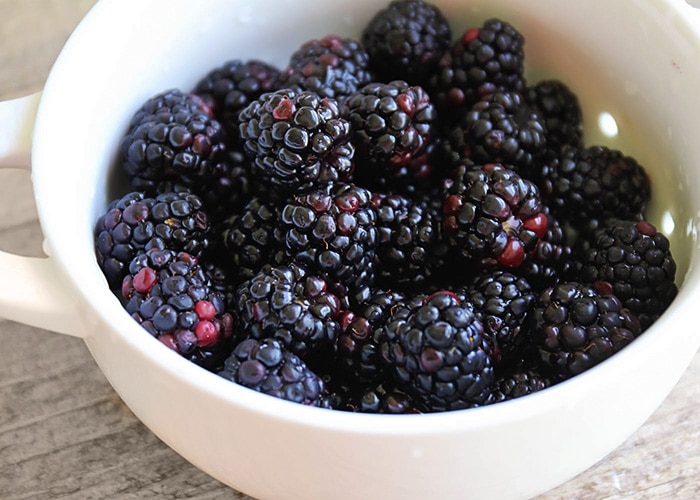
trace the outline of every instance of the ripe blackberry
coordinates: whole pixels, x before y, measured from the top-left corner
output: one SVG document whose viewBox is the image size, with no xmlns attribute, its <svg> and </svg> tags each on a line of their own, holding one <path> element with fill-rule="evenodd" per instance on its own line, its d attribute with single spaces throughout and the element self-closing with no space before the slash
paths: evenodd
<svg viewBox="0 0 700 500">
<path fill-rule="evenodd" d="M 216 370 L 230 351 L 235 317 L 229 311 L 225 296 L 213 287 L 211 278 L 196 258 L 188 253 L 153 248 L 138 255 L 130 262 L 129 273 L 124 279 L 121 289 L 121 294 L 125 301 L 125 309 L 142 327 L 164 344 L 192 362 L 210 370 Z"/>
<path fill-rule="evenodd" d="M 373 289 L 370 297 L 362 304 L 356 307 L 355 312 L 347 311 L 342 314 L 339 321 L 341 328 L 337 343 L 337 361 L 338 375 L 344 379 L 355 381 L 370 382 L 379 380 L 384 366 L 379 356 L 379 345 L 374 334 L 377 329 L 383 327 L 392 315 L 396 314 L 396 310 L 409 308 L 417 305 L 415 301 L 409 303 L 409 298 L 403 293 L 389 290 Z"/>
<path fill-rule="evenodd" d="M 165 192 L 151 198 L 141 192 L 135 191 L 127 194 L 111 202 L 106 212 L 99 217 L 95 226 L 95 250 L 98 263 L 112 289 L 120 287 L 127 273 L 130 262 L 139 253 L 153 248 L 183 251 L 198 257 L 210 245 L 211 229 L 207 214 L 199 197 L 187 192 Z"/>
<path fill-rule="evenodd" d="M 676 266 L 667 237 L 656 229 L 654 225 L 646 221 L 618 220 L 595 231 L 592 237 L 582 245 L 582 266 L 579 279 L 586 282 L 606 281 L 611 284 L 613 293 L 621 300 L 624 306 L 639 316 L 643 329 L 647 328 L 665 311 L 677 294 L 677 288 L 675 281 Z"/>
<path fill-rule="evenodd" d="M 192 93 L 200 97 L 212 111 L 215 118 L 223 124 L 229 137 L 236 142 L 238 138 L 238 115 L 241 110 L 264 93 L 276 90 L 280 71 L 277 67 L 265 62 L 253 59 L 249 60 L 234 59 L 226 62 L 222 65 L 213 69 L 197 82 Z"/>
<path fill-rule="evenodd" d="M 553 214 L 563 220 L 570 221 L 572 225 L 582 227 L 590 226 L 592 221 L 602 221 L 608 218 L 633 219 L 641 220 L 650 198 L 651 189 L 650 180 L 644 168 L 633 157 L 625 156 L 622 152 L 603 146 L 593 146 L 583 149 L 567 148 L 558 159 L 544 166 L 539 184 L 543 200 L 550 208 Z"/>
<path fill-rule="evenodd" d="M 317 274 L 330 283 L 338 283 L 351 289 L 355 289 L 373 284 L 374 278 L 374 268 L 375 250 L 379 242 L 379 232 L 376 226 L 376 211 L 372 205 L 372 193 L 366 189 L 351 183 L 336 183 L 292 197 L 282 208 L 280 219 L 281 231 L 287 255 L 294 261 L 306 267 L 312 273 Z"/>
<path fill-rule="evenodd" d="M 293 53 L 287 67 L 281 71 L 278 81 L 278 88 L 291 88 L 300 91 L 309 91 L 317 94 L 321 97 L 332 98 L 340 102 L 359 88 L 375 79 L 373 73 L 368 69 L 369 57 L 364 47 L 356 40 L 349 38 L 342 38 L 336 35 L 328 35 L 320 39 L 313 39 L 306 42 Z"/>
<path fill-rule="evenodd" d="M 557 383 L 557 379 L 545 369 L 538 364 L 530 363 L 529 364 L 517 365 L 512 369 L 503 374 L 499 375 L 495 383 L 493 403 L 496 403 L 510 400 L 540 391 Z"/>
<path fill-rule="evenodd" d="M 347 177 L 351 172 L 354 148 L 350 141 L 351 137 L 350 123 L 340 115 L 337 102 L 329 98 L 323 98 L 312 92 L 300 92 L 287 89 L 264 94 L 241 111 L 239 115 L 240 135 L 246 153 L 253 162 L 253 176 L 265 184 L 282 191 L 293 192 Z"/>
<path fill-rule="evenodd" d="M 444 55 L 429 82 L 428 88 L 442 119 L 448 121 L 458 116 L 488 95 L 498 92 L 522 92 L 525 88 L 524 65 L 524 36 L 514 27 L 501 19 L 493 18 L 484 22 L 481 27 L 468 28 Z"/>
<path fill-rule="evenodd" d="M 291 352 L 310 363 L 314 357 L 322 357 L 333 353 L 340 328 L 337 319 L 340 309 L 340 303 L 337 297 L 327 291 L 327 283 L 319 277 L 308 273 L 301 267 L 291 264 L 287 266 L 264 266 L 258 273 L 238 286 L 234 307 L 239 321 L 237 332 L 238 338 L 251 338 L 259 340 L 270 338 L 278 340 Z"/>
<path fill-rule="evenodd" d="M 623 306 L 619 298 L 611 294 L 609 284 L 600 282 L 594 286 L 585 285 L 578 282 L 563 282 L 544 290 L 536 299 L 531 314 L 530 340 L 538 347 L 543 363 L 553 369 L 558 376 L 566 378 L 579 374 L 611 356 L 634 340 L 642 331 L 640 321 L 636 314 Z"/>
<path fill-rule="evenodd" d="M 490 343 L 494 346 L 493 357 L 495 364 L 510 362 L 525 340 L 527 328 L 526 320 L 531 306 L 535 298 L 532 288 L 526 279 L 504 270 L 495 270 L 478 276 L 463 292 L 467 300 L 473 304 L 475 315 L 482 324 L 484 329 L 484 335 Z"/>
<path fill-rule="evenodd" d="M 521 94 L 514 92 L 497 92 L 479 101 L 466 111 L 449 131 L 446 145 L 450 148 L 453 163 L 466 158 L 476 163 L 497 162 L 506 163 L 522 174 L 527 176 L 528 169 L 541 158 L 547 148 L 547 131 L 544 118 L 526 104 Z"/>
<path fill-rule="evenodd" d="M 410 395 L 386 382 L 358 386 L 341 387 L 333 391 L 333 409 L 358 413 L 393 414 L 412 414 L 423 413 L 423 411 Z"/>
<path fill-rule="evenodd" d="M 436 116 L 429 96 L 422 87 L 410 85 L 404 81 L 395 80 L 388 83 L 376 82 L 366 85 L 348 97 L 341 108 L 342 115 L 350 122 L 352 129 L 352 139 L 356 149 L 354 177 L 360 182 L 373 188 L 384 187 L 396 181 L 402 181 L 401 177 L 415 172 L 406 166 L 426 151 L 431 139 L 432 129 Z"/>
<path fill-rule="evenodd" d="M 428 411 L 440 411 L 460 409 L 486 404 L 490 400 L 495 377 L 493 362 L 489 353 L 491 348 L 484 336 L 482 323 L 477 319 L 472 306 L 467 302 L 459 299 L 454 292 L 440 291 L 429 296 L 421 306 L 402 318 L 393 318 L 383 327 L 384 340 L 381 344 L 382 357 L 398 387 L 414 397 Z"/>
<path fill-rule="evenodd" d="M 206 180 L 219 163 L 226 161 L 225 133 L 221 124 L 212 117 L 211 110 L 195 95 L 173 89 L 158 94 L 147 100 L 133 116 L 127 130 L 120 143 L 122 166 L 127 175 L 133 190 L 141 190 L 152 193 L 157 185 L 164 181 L 172 181 L 191 186 Z"/>
<path fill-rule="evenodd" d="M 436 68 L 443 54 L 449 50 L 452 41 L 450 26 L 441 11 L 435 6 L 420 0 L 394 0 L 385 8 L 378 11 L 364 28 L 361 39 L 369 55 L 371 66 L 377 74 L 379 80 L 386 81 L 398 79 L 405 80 L 413 84 L 423 85 Z"/>
<path fill-rule="evenodd" d="M 583 147 L 583 123 L 582 112 L 577 95 L 563 82 L 559 80 L 552 79 L 540 81 L 528 87 L 523 91 L 526 104 L 536 111 L 543 118 L 545 127 L 547 131 L 547 147 L 559 151 L 568 146 L 579 148 Z"/>
<path fill-rule="evenodd" d="M 227 219 L 222 226 L 222 236 L 224 251 L 223 257 L 234 272 L 236 281 L 243 281 L 251 278 L 256 274 L 267 264 L 283 264 L 286 258 L 281 238 L 279 223 L 280 209 L 275 203 L 271 203 L 255 196 L 246 205 L 241 212 Z"/>
<path fill-rule="evenodd" d="M 226 359 L 222 370 L 217 373 L 222 377 L 243 386 L 265 394 L 293 402 L 310 406 L 323 407 L 326 396 L 325 382 L 306 365 L 299 357 L 288 351 L 280 341 L 270 338 L 259 340 L 251 338 L 244 340 L 237 344 L 230 356 Z"/>
<path fill-rule="evenodd" d="M 508 268 L 516 268 L 521 265 L 545 234 L 547 227 L 547 216 L 542 210 L 539 193 L 535 185 L 501 164 L 486 164 L 482 165 L 458 167 L 451 178 L 446 180 L 443 189 L 443 222 L 446 236 L 455 244 L 466 258 L 476 259 L 481 267 L 494 267 L 498 265 Z"/>
<path fill-rule="evenodd" d="M 442 237 L 442 221 L 440 204 L 426 197 L 412 198 L 397 194 L 385 194 L 375 193 L 372 203 L 377 213 L 376 226 L 379 232 L 379 243 L 376 250 L 376 273 L 378 281 L 393 286 L 406 286 L 424 283 L 434 275 L 442 266 L 444 258 L 448 251 L 447 244 Z"/>
<path fill-rule="evenodd" d="M 560 282 L 576 277 L 580 268 L 579 259 L 572 245 L 572 239 L 567 228 L 554 217 L 546 205 L 542 205 L 542 211 L 547 217 L 547 228 L 545 234 L 540 238 L 535 247 L 521 266 L 513 271 L 519 275 L 525 277 L 535 290 L 539 291 Z"/>
</svg>

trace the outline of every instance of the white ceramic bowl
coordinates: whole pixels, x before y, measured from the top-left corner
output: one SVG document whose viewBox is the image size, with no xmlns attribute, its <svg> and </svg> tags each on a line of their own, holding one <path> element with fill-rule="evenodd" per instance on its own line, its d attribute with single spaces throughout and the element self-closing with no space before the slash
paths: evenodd
<svg viewBox="0 0 700 500">
<path fill-rule="evenodd" d="M 546 77 L 561 78 L 580 96 L 588 144 L 607 144 L 638 158 L 652 176 L 654 196 L 649 218 L 669 236 L 678 266 L 679 295 L 663 317 L 628 348 L 582 375 L 528 397 L 483 408 L 439 414 L 398 416 L 354 414 L 304 407 L 241 388 L 184 360 L 148 336 L 126 313 L 107 287 L 93 255 L 93 225 L 110 200 L 108 188 L 118 143 L 133 112 L 150 96 L 174 86 L 188 91 L 207 71 L 232 58 L 258 58 L 283 66 L 294 47 L 304 41 L 331 33 L 354 37 L 381 4 L 372 0 L 311 1 L 173 0 L 164 3 L 135 0 L 102 0 L 95 6 L 68 41 L 49 76 L 37 112 L 32 145 L 32 176 L 48 259 L 33 259 L 0 253 L 0 314 L 8 318 L 83 338 L 107 379 L 135 414 L 168 445 L 211 476 L 253 497 L 291 499 L 526 498 L 551 488 L 588 468 L 618 445 L 645 421 L 676 383 L 700 345 L 695 309 L 700 297 L 697 232 L 700 209 L 700 143 L 695 136 L 700 120 L 700 101 L 694 98 L 700 77 L 700 34 L 694 10 L 680 0 L 649 0 L 565 2 L 560 0 L 436 0 L 450 19 L 455 35 L 493 15 L 513 23 L 526 37 L 526 62 L 529 82 Z M 612 137 L 598 127 L 600 115 L 613 117 L 619 131 Z"/>
</svg>

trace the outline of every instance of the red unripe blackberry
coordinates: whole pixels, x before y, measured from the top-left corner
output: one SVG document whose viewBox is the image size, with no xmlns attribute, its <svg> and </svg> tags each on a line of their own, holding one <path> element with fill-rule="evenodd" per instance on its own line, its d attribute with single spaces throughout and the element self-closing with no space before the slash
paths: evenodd
<svg viewBox="0 0 700 500">
<path fill-rule="evenodd" d="M 241 111 L 239 115 L 239 131 L 245 152 L 253 163 L 253 176 L 262 183 L 284 192 L 293 192 L 314 187 L 321 184 L 346 178 L 351 172 L 354 147 L 351 143 L 351 124 L 340 115 L 338 104 L 334 99 L 322 97 L 310 91 L 299 92 L 294 90 L 285 89 L 264 94 Z"/>
<path fill-rule="evenodd" d="M 293 402 L 310 406 L 325 406 L 326 394 L 324 381 L 307 366 L 299 357 L 288 351 L 280 341 L 269 338 L 260 340 L 249 338 L 238 343 L 229 357 L 225 360 L 223 369 L 217 373 L 222 377 L 240 385 L 265 394 Z"/>
<path fill-rule="evenodd" d="M 517 268 L 523 263 L 547 229 L 547 216 L 542 210 L 539 193 L 535 185 L 501 164 L 458 166 L 451 178 L 446 180 L 443 189 L 443 222 L 446 236 L 457 246 L 465 257 L 476 260 L 481 267 L 493 267 L 498 265 L 508 268 Z"/>
<path fill-rule="evenodd" d="M 195 257 L 184 252 L 153 248 L 134 257 L 129 267 L 129 273 L 122 282 L 121 294 L 125 302 L 125 309 L 140 325 L 161 342 L 193 362 L 210 370 L 216 370 L 230 351 L 234 327 L 234 317 L 229 310 L 225 295 L 216 289 L 208 272 Z"/>
</svg>

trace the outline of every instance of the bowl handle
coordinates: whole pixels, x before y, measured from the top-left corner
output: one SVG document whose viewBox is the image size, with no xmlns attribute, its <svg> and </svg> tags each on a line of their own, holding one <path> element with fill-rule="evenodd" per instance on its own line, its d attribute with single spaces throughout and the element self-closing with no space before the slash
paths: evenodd
<svg viewBox="0 0 700 500">
<path fill-rule="evenodd" d="M 88 330 L 83 324 L 84 317 L 80 315 L 76 305 L 79 297 L 71 297 L 70 290 L 61 276 L 56 259 L 52 257 L 30 257 L 17 255 L 0 250 L 0 317 L 26 324 L 32 326 L 84 338 Z M 0 102 L 0 167 L 29 169 L 30 163 L 31 139 L 36 111 L 40 97 L 40 92 L 23 97 Z"/>
</svg>

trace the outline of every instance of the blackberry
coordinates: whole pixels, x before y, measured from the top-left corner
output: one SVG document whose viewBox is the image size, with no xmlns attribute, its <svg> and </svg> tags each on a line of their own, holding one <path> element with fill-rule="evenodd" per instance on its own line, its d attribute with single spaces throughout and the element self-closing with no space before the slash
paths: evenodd
<svg viewBox="0 0 700 500">
<path fill-rule="evenodd" d="M 451 150 L 452 162 L 456 163 L 465 158 L 477 163 L 496 162 L 506 163 L 528 178 L 528 170 L 544 155 L 547 145 L 547 131 L 544 118 L 526 104 L 521 94 L 514 92 L 497 92 L 479 101 L 466 111 L 448 132 L 446 144 Z"/>
<path fill-rule="evenodd" d="M 425 197 L 411 198 L 397 194 L 385 194 L 375 193 L 372 202 L 377 214 L 376 226 L 379 232 L 379 243 L 376 250 L 376 275 L 380 282 L 397 286 L 406 286 L 424 283 L 432 277 L 442 266 L 444 258 L 448 251 L 447 244 L 442 237 L 442 225 L 441 208 L 438 203 Z"/>
<path fill-rule="evenodd" d="M 557 383 L 557 379 L 544 368 L 538 364 L 532 363 L 527 364 L 520 364 L 503 374 L 499 375 L 496 381 L 494 391 L 494 403 L 506 401 L 514 399 L 540 391 Z"/>
<path fill-rule="evenodd" d="M 281 230 L 287 255 L 295 262 L 307 267 L 310 272 L 317 274 L 330 283 L 338 283 L 351 289 L 355 289 L 373 284 L 374 278 L 374 267 L 375 251 L 379 241 L 379 232 L 376 226 L 376 211 L 371 203 L 372 193 L 366 189 L 351 183 L 336 183 L 295 196 L 282 207 L 280 219 Z"/>
<path fill-rule="evenodd" d="M 350 123 L 340 115 L 337 101 L 329 98 L 323 98 L 312 92 L 302 92 L 286 89 L 264 94 L 241 111 L 239 115 L 240 135 L 246 153 L 253 162 L 253 176 L 265 184 L 282 191 L 293 192 L 303 189 L 309 189 L 319 184 L 346 178 L 351 172 L 354 148 L 350 141 L 351 137 Z"/>
<path fill-rule="evenodd" d="M 213 287 L 211 278 L 196 257 L 184 252 L 153 248 L 136 256 L 129 265 L 129 273 L 124 279 L 121 289 L 121 294 L 125 301 L 125 309 L 142 327 L 164 344 L 191 361 L 210 370 L 216 370 L 225 357 L 229 354 L 233 337 L 234 317 L 228 308 L 225 296 Z"/>
<path fill-rule="evenodd" d="M 493 18 L 484 22 L 481 26 L 467 29 L 444 55 L 429 82 L 428 88 L 443 121 L 450 121 L 461 114 L 488 95 L 498 92 L 522 92 L 526 86 L 524 74 L 524 36 L 514 27 L 501 19 Z"/>
<path fill-rule="evenodd" d="M 539 184 L 543 199 L 556 217 L 570 221 L 572 225 L 583 227 L 590 226 L 592 221 L 603 221 L 608 218 L 633 219 L 641 220 L 648 204 L 651 191 L 650 180 L 644 168 L 634 158 L 625 155 L 620 151 L 603 146 L 593 146 L 583 149 L 567 148 L 558 159 L 544 166 Z"/>
<path fill-rule="evenodd" d="M 428 297 L 422 305 L 402 318 L 393 318 L 383 327 L 384 340 L 380 346 L 382 357 L 398 387 L 411 395 L 429 411 L 443 411 L 472 407 L 488 403 L 492 396 L 491 392 L 495 381 L 493 362 L 489 353 L 491 349 L 484 336 L 482 323 L 478 320 L 471 304 L 458 298 L 454 292 L 440 291 Z"/>
<path fill-rule="evenodd" d="M 410 395 L 387 382 L 380 382 L 373 384 L 363 385 L 359 387 L 352 386 L 348 387 L 342 387 L 334 391 L 332 408 L 338 410 L 359 413 L 392 414 L 412 414 L 423 413 L 422 408 L 413 399 Z"/>
<path fill-rule="evenodd" d="M 251 278 L 256 274 L 267 264 L 283 264 L 287 261 L 282 243 L 279 224 L 280 209 L 276 204 L 268 202 L 255 196 L 246 204 L 241 213 L 228 218 L 222 226 L 222 237 L 224 250 L 222 258 L 226 259 L 235 274 L 235 279 L 240 282 Z"/>
<path fill-rule="evenodd" d="M 547 229 L 547 216 L 542 210 L 539 192 L 534 184 L 518 175 L 515 171 L 500 164 L 488 164 L 481 166 L 461 166 L 456 169 L 452 177 L 446 180 L 443 189 L 443 222 L 446 236 L 457 246 L 465 257 L 476 260 L 481 267 L 503 266 L 507 268 L 517 268 L 522 264 Z"/>
<path fill-rule="evenodd" d="M 374 334 L 377 329 L 383 327 L 392 315 L 396 314 L 396 310 L 412 307 L 409 303 L 409 298 L 403 293 L 389 290 L 373 289 L 370 298 L 356 308 L 356 312 L 348 311 L 344 312 L 339 321 L 341 328 L 337 343 L 337 363 L 339 376 L 349 380 L 368 382 L 380 380 L 383 367 L 379 354 L 379 347 Z"/>
<path fill-rule="evenodd" d="M 452 42 L 450 26 L 439 8 L 421 0 L 394 0 L 385 8 L 377 12 L 363 29 L 361 40 L 369 55 L 371 66 L 377 74 L 379 80 L 387 81 L 399 79 L 420 85 L 424 84 L 435 69 L 444 53 L 448 51 Z"/>
<path fill-rule="evenodd" d="M 551 79 L 541 81 L 525 88 L 523 92 L 526 104 L 539 113 L 543 119 L 547 134 L 547 147 L 560 152 L 566 146 L 583 148 L 583 116 L 577 95 L 563 82 L 559 80 Z"/>
<path fill-rule="evenodd" d="M 656 229 L 654 225 L 646 221 L 618 220 L 595 231 L 593 236 L 583 244 L 581 252 L 582 266 L 579 279 L 586 282 L 606 281 L 611 284 L 613 293 L 619 298 L 626 307 L 639 316 L 643 329 L 647 328 L 665 311 L 677 294 L 677 288 L 675 281 L 676 266 L 667 237 Z"/>
<path fill-rule="evenodd" d="M 142 190 L 152 193 L 158 183 L 165 181 L 172 181 L 192 186 L 205 181 L 218 164 L 226 161 L 225 133 L 221 124 L 212 117 L 211 110 L 195 95 L 172 89 L 149 98 L 132 117 L 127 131 L 120 142 L 120 149 L 122 157 L 122 166 L 127 175 L 133 190 Z"/>
<path fill-rule="evenodd" d="M 293 53 L 287 67 L 281 71 L 278 81 L 278 88 L 291 88 L 300 91 L 308 91 L 316 93 L 321 97 L 332 98 L 340 102 L 359 88 L 375 79 L 373 72 L 369 68 L 369 57 L 364 47 L 356 40 L 349 38 L 343 38 L 336 35 L 328 35 L 320 39 L 313 39 L 306 42 Z"/>
<path fill-rule="evenodd" d="M 301 267 L 291 264 L 287 266 L 264 266 L 258 273 L 238 286 L 234 307 L 239 321 L 237 336 L 242 339 L 251 338 L 259 340 L 270 338 L 280 341 L 289 351 L 310 363 L 314 357 L 321 357 L 333 355 L 340 328 L 337 319 L 340 309 L 339 299 L 327 291 L 327 284 L 323 279 L 308 273 Z"/>
<path fill-rule="evenodd" d="M 430 98 L 421 86 L 412 86 L 401 80 L 395 80 L 388 83 L 376 82 L 366 85 L 348 97 L 341 108 L 341 114 L 351 123 L 353 143 L 356 147 L 354 176 L 360 182 L 373 188 L 384 186 L 413 173 L 412 169 L 405 167 L 425 152 L 431 139 L 432 129 L 436 116 Z"/>
<path fill-rule="evenodd" d="M 95 250 L 98 263 L 112 289 L 120 288 L 123 278 L 127 275 L 130 262 L 136 255 L 152 248 L 183 251 L 198 257 L 209 246 L 211 235 L 211 227 L 202 202 L 196 195 L 186 192 L 165 192 L 151 198 L 140 192 L 131 192 L 110 202 L 106 212 L 99 217 L 95 226 Z"/>
<path fill-rule="evenodd" d="M 229 137 L 235 141 L 238 137 L 238 115 L 241 110 L 264 93 L 276 90 L 280 73 L 278 68 L 268 63 L 256 59 L 249 60 L 233 59 L 210 71 L 196 83 L 192 93 L 200 97 L 212 111 L 214 117 L 223 124 Z"/>
<path fill-rule="evenodd" d="M 537 297 L 531 312 L 531 341 L 538 347 L 543 363 L 551 368 L 560 378 L 567 378 L 581 373 L 608 358 L 634 340 L 642 331 L 640 321 L 636 314 L 623 306 L 619 298 L 611 294 L 608 283 L 598 283 L 594 287 L 577 282 L 563 282 L 546 289 Z"/>
<path fill-rule="evenodd" d="M 493 356 L 495 364 L 499 365 L 506 362 L 510 362 L 525 340 L 527 328 L 527 316 L 535 297 L 532 288 L 527 280 L 510 272 L 502 270 L 496 270 L 479 275 L 467 288 L 463 293 L 468 301 L 473 305 L 476 317 L 483 325 L 485 338 L 494 346 Z"/>
<path fill-rule="evenodd" d="M 323 408 L 326 395 L 325 382 L 306 365 L 299 357 L 288 351 L 280 341 L 270 338 L 259 340 L 250 338 L 244 340 L 237 344 L 232 353 L 225 361 L 223 368 L 218 375 L 237 384 L 265 394 L 296 403 Z"/>
</svg>

